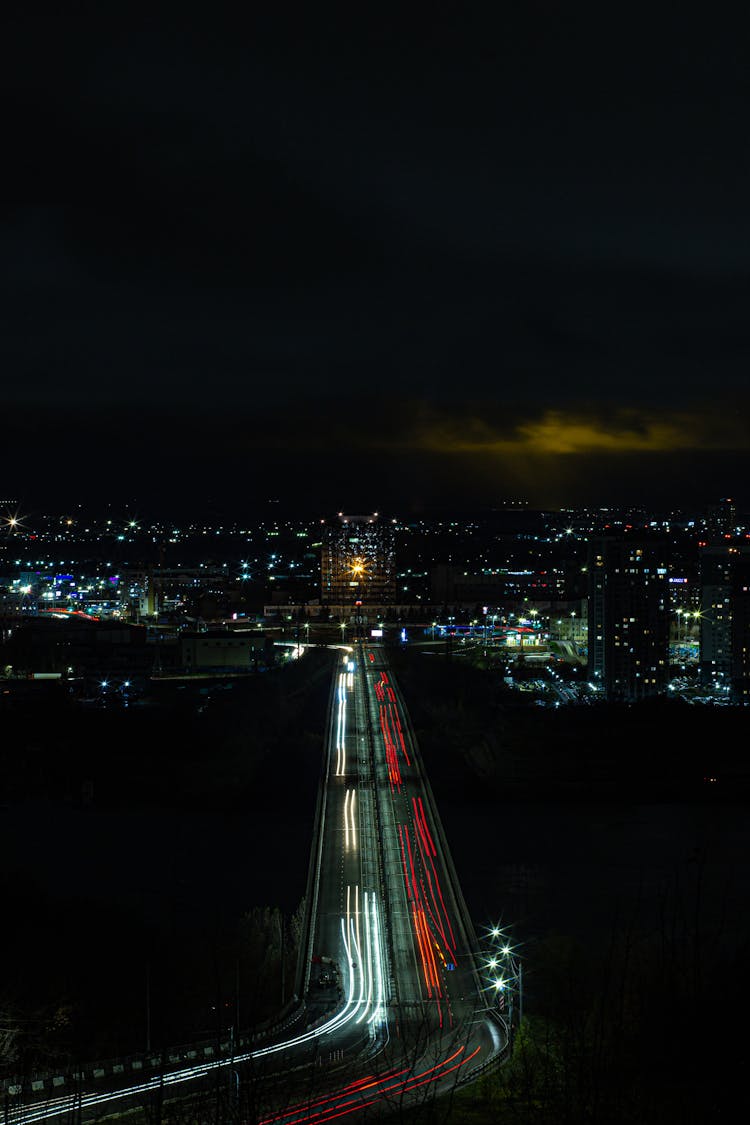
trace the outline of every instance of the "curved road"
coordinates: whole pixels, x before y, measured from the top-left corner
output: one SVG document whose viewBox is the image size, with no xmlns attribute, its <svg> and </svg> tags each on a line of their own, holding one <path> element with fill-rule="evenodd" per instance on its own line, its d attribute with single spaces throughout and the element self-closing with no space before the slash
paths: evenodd
<svg viewBox="0 0 750 1125">
<path fill-rule="evenodd" d="M 171 1099 L 226 1075 L 232 1084 L 257 1079 L 264 1107 L 256 1100 L 256 1117 L 266 1125 L 311 1125 L 345 1116 L 354 1119 L 430 1098 L 474 1077 L 500 1057 L 507 1047 L 507 1030 L 480 975 L 475 939 L 407 713 L 383 648 L 363 643 L 342 651 L 335 678 L 308 891 L 309 910 L 306 959 L 301 969 L 302 1000 L 276 1038 L 247 1051 L 241 1043 L 231 1056 L 178 1064 L 166 1073 L 133 1081 L 133 1076 L 71 1094 L 6 1105 L 7 1125 L 64 1118 L 88 1121 L 142 1105 L 157 1092 Z"/>
</svg>

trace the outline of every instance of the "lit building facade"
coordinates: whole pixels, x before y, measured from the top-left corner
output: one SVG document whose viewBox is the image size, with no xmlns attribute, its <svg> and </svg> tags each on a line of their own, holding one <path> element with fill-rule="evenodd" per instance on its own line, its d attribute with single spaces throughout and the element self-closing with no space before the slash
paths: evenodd
<svg viewBox="0 0 750 1125">
<path fill-rule="evenodd" d="M 743 543 L 726 541 L 702 545 L 700 565 L 701 585 L 700 629 L 700 677 L 705 685 L 732 695 L 737 702 L 750 703 L 750 547 Z"/>
<path fill-rule="evenodd" d="M 589 583 L 588 636 L 589 675 L 610 700 L 635 701 L 659 695 L 666 690 L 669 670 L 669 600 L 668 571 L 665 542 L 657 539 L 614 536 L 593 538 L 590 542 L 588 567 Z"/>
<path fill-rule="evenodd" d="M 734 563 L 738 548 L 732 545 L 723 543 L 713 546 L 708 545 L 702 548 L 700 560 L 700 581 L 701 591 L 700 614 L 700 655 L 699 668 L 702 681 L 713 686 L 728 686 L 730 682 L 732 661 L 732 592 Z"/>
<path fill-rule="evenodd" d="M 732 649 L 733 653 L 732 668 L 732 681 L 731 685 L 734 701 L 746 705 L 750 704 L 750 554 L 743 552 L 737 563 L 733 586 L 733 596 Z"/>
<path fill-rule="evenodd" d="M 247 671 L 257 667 L 259 658 L 270 662 L 272 658 L 272 647 L 264 635 L 248 633 L 236 634 L 224 630 L 199 633 L 183 633 L 179 639 L 181 665 L 189 671 L 193 670 L 220 669 Z"/>
<path fill-rule="evenodd" d="M 392 523 L 375 514 L 349 516 L 341 514 L 325 526 L 321 557 L 321 597 L 324 604 L 341 606 L 370 605 L 387 605 L 395 599 L 396 575 L 394 561 L 394 535 Z"/>
<path fill-rule="evenodd" d="M 710 536 L 735 536 L 739 530 L 736 505 L 733 499 L 726 497 L 709 506 L 705 518 L 706 530 Z"/>
</svg>

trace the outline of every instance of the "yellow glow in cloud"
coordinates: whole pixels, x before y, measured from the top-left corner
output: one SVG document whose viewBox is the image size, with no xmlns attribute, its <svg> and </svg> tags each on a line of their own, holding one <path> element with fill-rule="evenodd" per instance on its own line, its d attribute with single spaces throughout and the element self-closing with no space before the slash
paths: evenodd
<svg viewBox="0 0 750 1125">
<path fill-rule="evenodd" d="M 518 432 L 520 441 L 530 452 L 546 454 L 562 454 L 600 452 L 645 452 L 670 451 L 691 446 L 694 440 L 676 424 L 650 421 L 642 428 L 623 427 L 607 428 L 597 421 L 567 418 L 558 413 L 551 412 L 543 416 L 541 420 L 520 426 Z"/>
<path fill-rule="evenodd" d="M 489 422 L 475 418 L 445 420 L 437 419 L 421 427 L 416 439 L 421 448 L 437 452 L 507 455 L 541 455 L 661 453 L 695 450 L 747 449 L 750 445 L 747 430 L 735 417 L 707 420 L 705 415 L 683 414 L 667 418 L 641 417 L 631 414 L 610 420 L 548 411 L 537 419 L 518 422 L 510 433 L 496 433 Z"/>
</svg>

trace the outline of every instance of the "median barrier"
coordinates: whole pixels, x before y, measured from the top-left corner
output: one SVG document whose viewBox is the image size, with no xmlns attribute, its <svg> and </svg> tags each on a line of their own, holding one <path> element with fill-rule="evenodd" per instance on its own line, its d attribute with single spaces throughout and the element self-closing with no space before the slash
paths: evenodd
<svg viewBox="0 0 750 1125">
<path fill-rule="evenodd" d="M 331 678 L 331 684 L 325 726 L 327 740 L 320 774 L 306 891 L 306 907 L 304 932 L 301 936 L 295 980 L 295 995 L 305 997 L 309 983 L 310 966 L 313 954 L 314 935 L 312 921 L 315 917 L 317 906 L 319 873 L 322 853 L 322 833 L 327 795 L 327 782 L 330 765 L 330 751 L 331 747 L 329 735 L 337 682 L 336 671 L 338 666 L 334 666 L 334 673 Z"/>
</svg>

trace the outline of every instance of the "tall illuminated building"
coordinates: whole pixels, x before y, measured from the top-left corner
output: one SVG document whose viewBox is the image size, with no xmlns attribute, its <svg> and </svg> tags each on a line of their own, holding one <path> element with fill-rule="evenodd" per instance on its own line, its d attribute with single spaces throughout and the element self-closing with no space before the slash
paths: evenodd
<svg viewBox="0 0 750 1125">
<path fill-rule="evenodd" d="M 706 530 L 711 537 L 725 536 L 733 536 L 737 534 L 738 528 L 738 519 L 736 506 L 733 498 L 725 497 L 708 507 L 705 519 Z"/>
<path fill-rule="evenodd" d="M 750 554 L 742 552 L 735 568 L 733 591 L 732 648 L 733 652 L 731 682 L 731 688 L 734 702 L 750 705 Z"/>
<path fill-rule="evenodd" d="M 732 594 L 734 563 L 738 553 L 737 547 L 731 543 L 720 542 L 702 547 L 700 558 L 700 578 L 701 594 L 700 617 L 700 674 L 702 682 L 716 686 L 729 686 L 732 661 Z"/>
<path fill-rule="evenodd" d="M 323 538 L 321 562 L 321 596 L 324 603 L 331 605 L 382 605 L 393 601 L 395 593 L 394 543 L 393 524 L 374 513 L 370 515 L 346 515 L 340 513 L 335 519 L 326 523 Z"/>
<path fill-rule="evenodd" d="M 700 560 L 701 598 L 700 621 L 700 676 L 704 685 L 731 694 L 738 701 L 745 703 L 750 702 L 750 548 L 744 541 L 722 539 L 702 545 Z"/>
<path fill-rule="evenodd" d="M 588 634 L 589 676 L 602 690 L 608 700 L 635 701 L 658 695 L 666 690 L 669 668 L 669 594 L 665 543 L 657 538 L 614 535 L 594 538 L 589 543 L 588 571 L 589 581 Z"/>
</svg>

